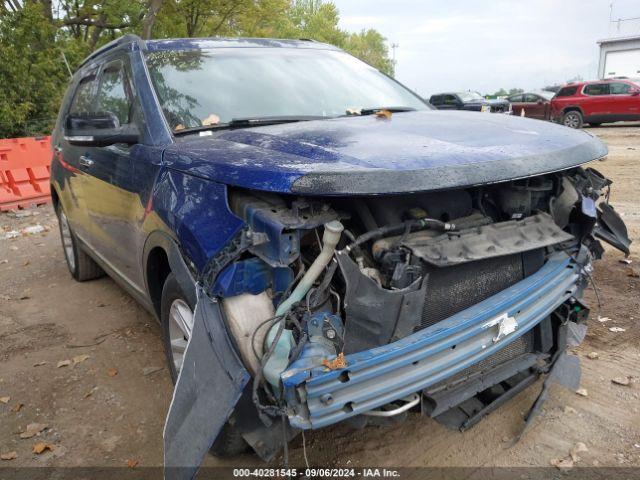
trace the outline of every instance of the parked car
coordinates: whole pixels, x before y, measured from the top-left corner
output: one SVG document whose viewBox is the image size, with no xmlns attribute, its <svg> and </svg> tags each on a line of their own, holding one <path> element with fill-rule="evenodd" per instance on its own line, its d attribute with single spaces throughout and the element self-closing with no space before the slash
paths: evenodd
<svg viewBox="0 0 640 480">
<path fill-rule="evenodd" d="M 581 300 L 593 259 L 602 256 L 601 238 L 628 253 L 629 242 L 622 221 L 607 201 L 611 182 L 584 164 L 607 155 L 606 146 L 593 136 L 549 123 L 499 115 L 490 119 L 465 111 L 438 112 L 404 86 L 333 46 L 309 41 L 254 39 L 202 39 L 142 40 L 128 34 L 93 53 L 78 67 L 63 101 L 52 138 L 51 190 L 68 268 L 75 280 L 87 281 L 107 273 L 161 322 L 169 369 L 176 386 L 164 430 L 165 460 L 173 478 L 192 477 L 210 445 L 217 454 L 234 454 L 249 447 L 268 460 L 295 434 L 345 421 L 360 427 L 403 417 L 411 408 L 459 430 L 467 428 L 559 364 L 567 375 L 565 348 L 584 332 L 588 308 Z"/>
<path fill-rule="evenodd" d="M 546 120 L 550 120 L 550 102 L 554 95 L 554 92 L 542 91 L 532 92 L 520 93 L 509 96 L 507 99 L 511 104 L 513 113 L 515 115 L 538 119 Z"/>
<path fill-rule="evenodd" d="M 440 110 L 464 110 L 511 114 L 511 108 L 509 101 L 501 99 L 486 99 L 476 92 L 448 92 L 431 95 L 429 102 L 430 104 Z"/>
<path fill-rule="evenodd" d="M 551 101 L 551 115 L 553 120 L 572 128 L 580 128 L 585 123 L 595 127 L 603 123 L 640 120 L 640 84 L 627 79 L 612 79 L 606 80 L 570 83 L 562 87 Z"/>
</svg>

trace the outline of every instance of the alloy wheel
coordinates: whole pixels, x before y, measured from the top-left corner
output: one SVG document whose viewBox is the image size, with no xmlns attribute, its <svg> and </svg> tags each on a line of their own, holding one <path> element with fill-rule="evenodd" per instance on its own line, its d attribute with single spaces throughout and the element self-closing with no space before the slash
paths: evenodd
<svg viewBox="0 0 640 480">
<path fill-rule="evenodd" d="M 184 360 L 184 354 L 193 326 L 193 312 L 187 303 L 181 299 L 177 299 L 172 302 L 169 313 L 169 336 L 171 348 L 171 354 L 176 373 L 179 374 Z"/>
<path fill-rule="evenodd" d="M 580 119 L 578 115 L 578 114 L 572 112 L 565 114 L 564 121 L 564 125 L 571 128 L 578 128 L 580 124 Z"/>
</svg>

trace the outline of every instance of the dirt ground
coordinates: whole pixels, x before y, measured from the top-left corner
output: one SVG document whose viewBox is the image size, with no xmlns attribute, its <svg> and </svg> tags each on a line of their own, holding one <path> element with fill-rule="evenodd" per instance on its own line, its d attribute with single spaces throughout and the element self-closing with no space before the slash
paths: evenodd
<svg viewBox="0 0 640 480">
<path fill-rule="evenodd" d="M 162 465 L 162 426 L 171 399 L 172 387 L 163 355 L 159 325 L 109 278 L 80 284 L 71 279 L 64 261 L 55 217 L 50 206 L 28 210 L 32 215 L 20 218 L 0 213 L 0 454 L 16 451 L 17 459 L 0 461 L 0 467 L 41 466 L 153 466 Z M 608 247 L 606 258 L 596 264 L 594 276 L 602 303 L 599 315 L 610 320 L 599 323 L 597 303 L 592 289 L 587 294 L 593 312 L 586 342 L 574 351 L 582 358 L 584 397 L 555 385 L 542 412 L 524 438 L 514 448 L 507 448 L 522 423 L 522 417 L 539 391 L 539 384 L 525 391 L 466 433 L 451 432 L 432 420 L 413 413 L 409 421 L 389 428 L 350 429 L 341 425 L 306 435 L 306 452 L 312 466 L 465 466 L 469 467 L 548 466 L 553 459 L 566 459 L 576 443 L 583 442 L 589 451 L 579 453 L 578 466 L 640 466 L 640 279 L 628 276 L 630 266 L 620 262 L 624 255 Z M 623 216 L 634 240 L 630 267 L 640 268 L 640 124 L 590 129 L 610 146 L 608 160 L 592 165 L 614 180 L 612 202 Z M 228 461 L 208 456 L 204 465 L 265 466 L 258 458 L 248 454 Z M 41 224 L 45 232 L 5 239 L 10 231 Z M 291 464 L 304 466 L 302 443 L 298 438 L 291 446 Z M 26 440 L 19 436 L 31 422 L 47 425 L 42 432 Z M 55 450 L 36 454 L 31 449 L 38 441 L 53 444 Z M 611 382 L 615 377 L 631 377 L 628 387 Z M 283 465 L 280 457 L 272 465 Z M 625 331 L 610 331 L 615 326 Z M 588 358 L 595 351 L 597 359 Z"/>
</svg>

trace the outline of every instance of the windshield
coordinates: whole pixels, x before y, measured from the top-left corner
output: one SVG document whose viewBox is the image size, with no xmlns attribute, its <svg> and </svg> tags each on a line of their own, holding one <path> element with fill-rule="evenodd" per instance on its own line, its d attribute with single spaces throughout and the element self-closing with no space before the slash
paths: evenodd
<svg viewBox="0 0 640 480">
<path fill-rule="evenodd" d="M 474 100 L 481 100 L 484 98 L 479 93 L 475 92 L 462 92 L 457 94 L 460 98 L 462 101 L 466 102 Z"/>
<path fill-rule="evenodd" d="M 318 118 L 342 116 L 350 112 L 381 107 L 392 107 L 422 110 L 430 108 L 412 92 L 372 67 L 343 52 L 327 50 L 275 48 L 229 48 L 210 50 L 155 51 L 145 55 L 151 78 L 165 116 L 171 128 L 175 131 L 207 125 L 225 124 L 235 119 L 279 117 L 309 117 Z"/>
</svg>

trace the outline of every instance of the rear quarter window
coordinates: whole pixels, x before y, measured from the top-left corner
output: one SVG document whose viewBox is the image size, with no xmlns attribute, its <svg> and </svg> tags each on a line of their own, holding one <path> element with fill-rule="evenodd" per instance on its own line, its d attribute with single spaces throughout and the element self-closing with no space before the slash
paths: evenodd
<svg viewBox="0 0 640 480">
<path fill-rule="evenodd" d="M 570 87 L 565 87 L 559 90 L 559 91 L 556 96 L 559 97 L 566 97 L 575 95 L 577 93 L 578 87 L 576 86 L 572 86 Z"/>
</svg>

